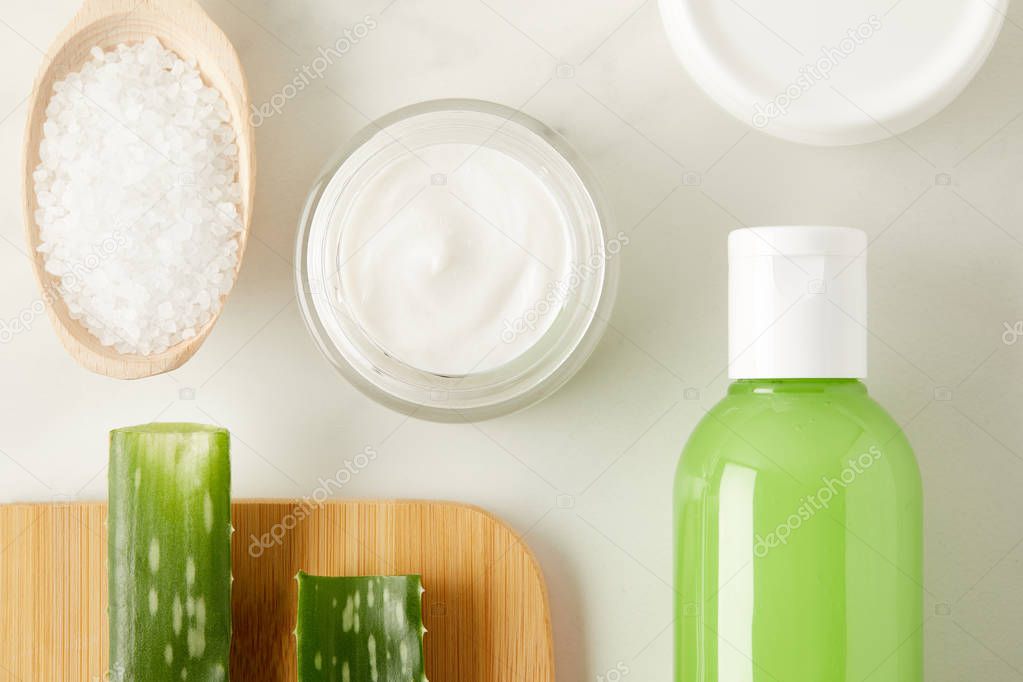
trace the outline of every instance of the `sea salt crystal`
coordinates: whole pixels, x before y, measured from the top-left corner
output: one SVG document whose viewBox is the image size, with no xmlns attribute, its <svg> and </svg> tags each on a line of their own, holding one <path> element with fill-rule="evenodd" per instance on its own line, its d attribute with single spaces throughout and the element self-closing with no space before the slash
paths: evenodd
<svg viewBox="0 0 1023 682">
<path fill-rule="evenodd" d="M 211 319 L 233 282 L 241 226 L 238 148 L 225 101 L 218 91 L 204 85 L 194 62 L 185 62 L 152 38 L 142 43 L 90 50 L 91 61 L 56 84 L 46 111 L 39 165 L 32 175 L 38 209 L 35 214 L 46 271 L 61 279 L 58 289 L 72 318 L 81 322 L 101 343 L 121 353 L 149 355 L 196 336 L 200 327 Z"/>
</svg>

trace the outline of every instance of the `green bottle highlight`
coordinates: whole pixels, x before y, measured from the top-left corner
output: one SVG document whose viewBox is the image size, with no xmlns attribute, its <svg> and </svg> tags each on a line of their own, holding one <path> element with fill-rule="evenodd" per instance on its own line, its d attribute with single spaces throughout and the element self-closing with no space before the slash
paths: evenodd
<svg viewBox="0 0 1023 682">
<path fill-rule="evenodd" d="M 916 459 L 899 424 L 870 396 L 860 378 L 866 376 L 866 235 L 850 228 L 779 227 L 737 230 L 729 236 L 729 372 L 733 381 L 725 397 L 702 417 L 682 452 L 674 483 L 675 584 L 675 682 L 923 682 L 923 561 L 921 481 Z"/>
</svg>

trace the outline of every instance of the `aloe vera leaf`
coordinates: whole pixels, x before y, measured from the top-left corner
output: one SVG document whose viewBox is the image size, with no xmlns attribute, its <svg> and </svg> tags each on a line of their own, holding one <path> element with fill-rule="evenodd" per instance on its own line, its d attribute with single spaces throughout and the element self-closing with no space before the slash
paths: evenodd
<svg viewBox="0 0 1023 682">
<path fill-rule="evenodd" d="M 420 576 L 321 577 L 299 572 L 296 578 L 298 582 L 297 650 L 299 682 L 426 682 L 423 654 L 422 587 Z"/>
<path fill-rule="evenodd" d="M 231 630 L 231 556 L 229 433 L 225 429 L 195 424 L 156 423 L 111 431 L 109 470 L 108 560 L 111 679 L 128 681 L 195 680 L 214 682 L 228 679 Z"/>
</svg>

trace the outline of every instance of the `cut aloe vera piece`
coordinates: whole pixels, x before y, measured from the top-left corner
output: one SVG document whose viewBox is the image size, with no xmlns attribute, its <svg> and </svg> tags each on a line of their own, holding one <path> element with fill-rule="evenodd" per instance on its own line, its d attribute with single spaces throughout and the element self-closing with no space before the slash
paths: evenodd
<svg viewBox="0 0 1023 682">
<path fill-rule="evenodd" d="M 163 680 L 227 681 L 231 630 L 231 554 L 229 435 L 225 429 L 195 424 L 157 423 L 111 431 L 109 471 L 108 550 L 111 679 L 157 682 Z"/>
<path fill-rule="evenodd" d="M 422 641 L 425 630 L 422 620 L 421 597 L 423 591 L 420 576 L 321 577 L 298 572 L 297 653 L 299 682 L 317 682 L 323 680 L 343 682 L 425 682 Z"/>
</svg>

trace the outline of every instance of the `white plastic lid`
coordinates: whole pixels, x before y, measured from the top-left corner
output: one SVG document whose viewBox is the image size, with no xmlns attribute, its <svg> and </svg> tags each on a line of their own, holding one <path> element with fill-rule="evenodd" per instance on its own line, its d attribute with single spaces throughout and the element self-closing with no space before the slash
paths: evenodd
<svg viewBox="0 0 1023 682">
<path fill-rule="evenodd" d="M 927 120 L 956 98 L 984 63 L 1003 24 L 1009 0 L 710 0 L 660 0 L 661 13 L 673 47 L 696 82 L 725 109 L 747 124 L 781 138 L 809 144 L 844 145 L 869 142 L 896 135 Z"/>
<path fill-rule="evenodd" d="M 866 233 L 854 228 L 822 226 L 751 227 L 729 233 L 729 376 L 734 379 L 835 378 L 865 378 L 867 371 L 867 332 Z"/>
</svg>

